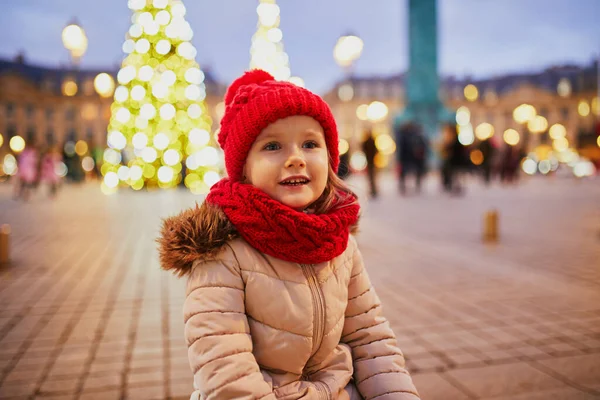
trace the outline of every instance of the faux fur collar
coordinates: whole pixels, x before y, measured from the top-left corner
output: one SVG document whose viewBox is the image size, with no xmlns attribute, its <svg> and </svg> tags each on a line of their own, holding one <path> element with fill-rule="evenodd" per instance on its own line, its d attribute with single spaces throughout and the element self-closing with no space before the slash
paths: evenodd
<svg viewBox="0 0 600 400">
<path fill-rule="evenodd" d="M 218 207 L 204 202 L 203 204 L 184 211 L 178 215 L 164 219 L 160 236 L 157 240 L 159 247 L 159 252 L 161 267 L 165 270 L 169 270 L 180 276 L 184 276 L 191 271 L 193 263 L 198 260 L 205 260 L 213 258 L 219 253 L 227 242 L 241 236 Z"/>
</svg>

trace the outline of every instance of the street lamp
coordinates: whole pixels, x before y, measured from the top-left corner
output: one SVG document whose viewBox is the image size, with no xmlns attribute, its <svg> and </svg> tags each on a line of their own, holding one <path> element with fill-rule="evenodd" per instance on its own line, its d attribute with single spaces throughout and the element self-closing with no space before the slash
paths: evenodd
<svg viewBox="0 0 600 400">
<path fill-rule="evenodd" d="M 351 34 L 340 36 L 335 46 L 333 54 L 336 61 L 342 68 L 346 69 L 349 74 L 353 63 L 359 58 L 362 53 L 364 43 L 358 36 Z"/>
<path fill-rule="evenodd" d="M 78 66 L 81 58 L 87 49 L 88 45 L 88 40 L 83 29 L 76 21 L 72 21 L 62 30 L 62 39 L 64 47 L 70 52 L 72 62 L 76 66 Z"/>
</svg>

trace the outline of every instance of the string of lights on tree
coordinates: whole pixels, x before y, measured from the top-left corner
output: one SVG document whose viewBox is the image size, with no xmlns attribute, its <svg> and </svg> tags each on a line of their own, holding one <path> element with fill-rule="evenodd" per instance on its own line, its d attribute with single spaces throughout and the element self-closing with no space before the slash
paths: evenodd
<svg viewBox="0 0 600 400">
<path fill-rule="evenodd" d="M 300 86 L 304 86 L 303 80 L 298 77 L 292 77 L 289 61 L 289 57 L 284 50 L 283 39 L 283 33 L 280 28 L 280 9 L 275 0 L 259 0 L 259 4 L 257 8 L 258 19 L 257 30 L 253 36 L 250 51 L 251 56 L 250 65 L 251 69 L 262 69 L 272 74 L 277 80 L 288 81 L 292 82 Z"/>
<path fill-rule="evenodd" d="M 212 121 L 205 102 L 206 92 L 203 73 L 195 60 L 197 51 L 191 43 L 193 32 L 189 23 L 185 20 L 186 8 L 181 0 L 129 0 L 128 7 L 133 11 L 132 22 L 122 49 L 127 55 L 117 76 L 119 85 L 115 91 L 108 131 L 108 148 L 104 154 L 102 190 L 106 193 L 114 192 L 119 186 L 128 186 L 137 190 L 144 188 L 168 188 L 176 186 L 183 180 L 186 186 L 194 193 L 206 193 L 211 186 L 220 179 L 219 156 L 211 136 Z"/>
</svg>

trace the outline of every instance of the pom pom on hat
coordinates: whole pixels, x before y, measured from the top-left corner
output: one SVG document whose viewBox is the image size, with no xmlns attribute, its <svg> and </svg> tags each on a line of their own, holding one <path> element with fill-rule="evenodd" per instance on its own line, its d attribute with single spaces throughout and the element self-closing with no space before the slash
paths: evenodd
<svg viewBox="0 0 600 400">
<path fill-rule="evenodd" d="M 228 105 L 232 103 L 240 87 L 253 84 L 260 84 L 266 81 L 275 81 L 274 77 L 266 71 L 258 69 L 255 69 L 250 71 L 245 72 L 242 76 L 233 81 L 227 90 L 225 97 L 225 104 Z"/>
</svg>

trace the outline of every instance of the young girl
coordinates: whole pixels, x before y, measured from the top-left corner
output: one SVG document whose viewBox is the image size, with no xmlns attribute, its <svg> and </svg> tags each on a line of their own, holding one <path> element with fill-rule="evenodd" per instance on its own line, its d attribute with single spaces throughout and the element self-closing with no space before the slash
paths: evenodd
<svg viewBox="0 0 600 400">
<path fill-rule="evenodd" d="M 359 212 L 357 198 L 336 175 L 339 159 L 337 129 L 330 109 L 320 97 L 291 83 L 275 81 L 266 71 L 254 70 L 235 80 L 225 95 L 226 111 L 221 123 L 219 143 L 224 152 L 228 177 L 215 184 L 202 205 L 165 220 L 159 242 L 162 268 L 188 277 L 187 296 L 184 306 L 185 333 L 190 364 L 194 375 L 194 399 L 307 399 L 341 399 L 416 400 L 418 396 L 393 333 L 382 313 L 381 304 L 370 282 L 355 240 L 350 233 L 355 231 Z"/>
</svg>

